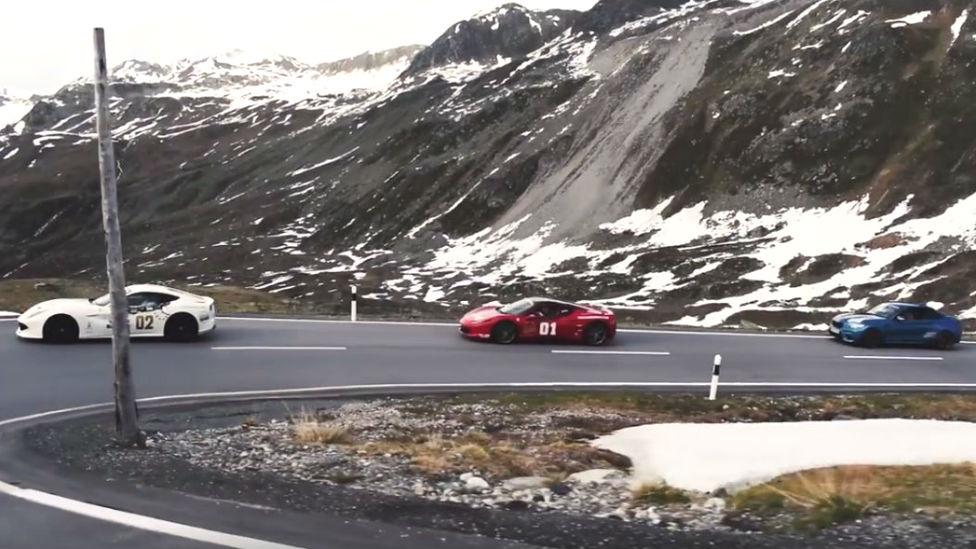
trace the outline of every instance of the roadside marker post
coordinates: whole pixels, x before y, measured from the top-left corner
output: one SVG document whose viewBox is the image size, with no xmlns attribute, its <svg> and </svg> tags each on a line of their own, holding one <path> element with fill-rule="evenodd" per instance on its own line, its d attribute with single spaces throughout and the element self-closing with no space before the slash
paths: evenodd
<svg viewBox="0 0 976 549">
<path fill-rule="evenodd" d="M 718 387 L 722 358 L 720 354 L 716 354 L 714 358 L 711 382 L 709 395 L 708 399 L 712 401 L 716 400 Z"/>
<path fill-rule="evenodd" d="M 351 306 L 350 312 L 351 322 L 357 322 L 357 288 L 355 285 L 351 285 Z"/>
<path fill-rule="evenodd" d="M 96 27 L 93 33 L 95 54 L 94 73 L 94 102 L 100 178 L 101 209 L 106 248 L 106 262 L 112 331 L 112 354 L 114 370 L 114 392 L 116 432 L 120 442 L 126 446 L 145 447 L 145 435 L 138 425 L 138 411 L 130 358 L 130 338 L 119 212 L 117 194 L 117 164 L 115 159 L 111 128 L 110 98 L 111 92 L 108 75 L 104 30 Z"/>
</svg>

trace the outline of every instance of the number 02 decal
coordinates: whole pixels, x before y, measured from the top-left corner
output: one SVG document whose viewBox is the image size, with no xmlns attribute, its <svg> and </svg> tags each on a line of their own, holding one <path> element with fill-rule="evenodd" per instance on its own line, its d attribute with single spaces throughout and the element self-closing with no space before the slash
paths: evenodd
<svg viewBox="0 0 976 549">
<path fill-rule="evenodd" d="M 149 330 L 153 329 L 154 320 L 154 316 L 150 315 L 137 315 L 135 319 L 135 323 L 136 329 L 141 330 Z"/>
<path fill-rule="evenodd" d="M 556 336 L 556 322 L 542 322 L 539 329 L 540 335 L 545 336 Z"/>
</svg>

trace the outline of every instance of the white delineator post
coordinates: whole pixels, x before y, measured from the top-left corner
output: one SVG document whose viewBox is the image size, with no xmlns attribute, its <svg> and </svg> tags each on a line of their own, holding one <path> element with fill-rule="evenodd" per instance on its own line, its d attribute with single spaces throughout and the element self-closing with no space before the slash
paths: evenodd
<svg viewBox="0 0 976 549">
<path fill-rule="evenodd" d="M 351 297 L 350 314 L 352 323 L 357 321 L 357 288 L 355 285 L 351 285 Z"/>
<path fill-rule="evenodd" d="M 709 400 L 716 400 L 722 359 L 721 354 L 716 354 L 714 358 L 713 368 L 709 396 Z"/>
</svg>

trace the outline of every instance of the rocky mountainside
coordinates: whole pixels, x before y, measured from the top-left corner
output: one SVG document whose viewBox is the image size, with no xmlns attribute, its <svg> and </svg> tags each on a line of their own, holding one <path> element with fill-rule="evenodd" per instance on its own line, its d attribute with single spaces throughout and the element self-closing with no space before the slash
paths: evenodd
<svg viewBox="0 0 976 549">
<path fill-rule="evenodd" d="M 244 61 L 216 58 L 169 67 L 129 61 L 115 70 L 114 104 L 126 252 L 131 279 L 243 285 L 326 304 L 337 302 L 352 279 L 370 299 L 462 306 L 531 292 L 594 300 L 658 321 L 694 325 L 819 326 L 830 313 L 890 299 L 933 301 L 976 320 L 976 21 L 976 1 L 961 0 L 602 0 L 588 12 L 531 12 L 512 4 L 453 26 L 427 49 L 406 51 L 386 64 L 327 69 L 286 58 Z M 90 88 L 78 81 L 34 105 L 30 113 L 0 135 L 0 277 L 98 276 L 103 266 Z"/>
</svg>

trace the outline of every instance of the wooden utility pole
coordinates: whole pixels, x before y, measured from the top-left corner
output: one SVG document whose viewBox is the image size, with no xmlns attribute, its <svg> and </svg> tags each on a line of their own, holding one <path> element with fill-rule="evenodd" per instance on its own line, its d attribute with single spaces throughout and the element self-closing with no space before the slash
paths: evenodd
<svg viewBox="0 0 976 549">
<path fill-rule="evenodd" d="M 94 89 L 101 189 L 101 205 L 107 252 L 107 272 L 110 296 L 113 358 L 115 375 L 114 388 L 116 429 L 119 442 L 126 446 L 145 446 L 145 437 L 138 425 L 134 385 L 131 371 L 129 345 L 130 341 L 127 298 L 126 294 L 117 195 L 117 180 L 108 101 L 108 80 L 104 33 L 103 28 L 94 28 L 95 60 Z"/>
</svg>

